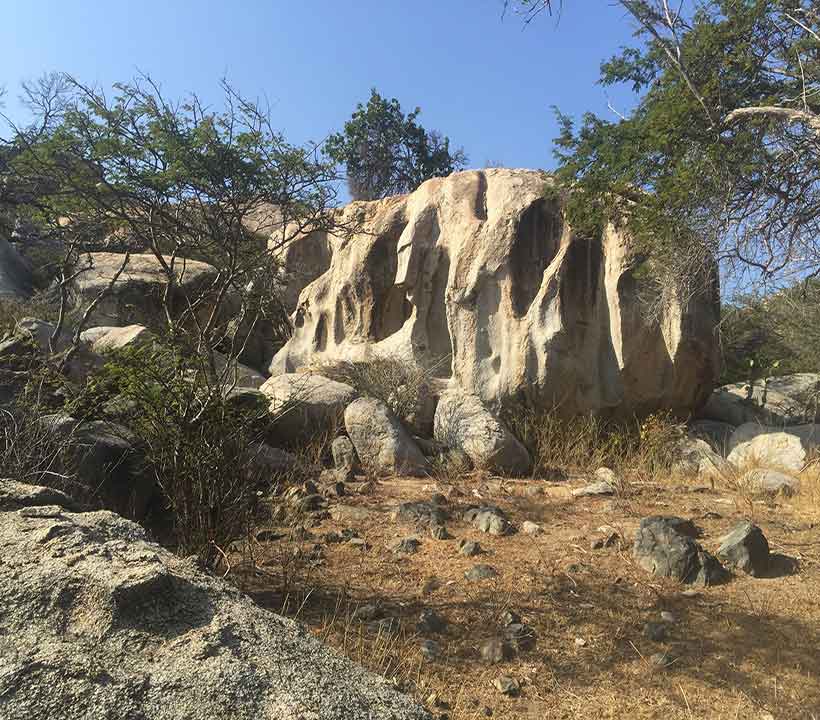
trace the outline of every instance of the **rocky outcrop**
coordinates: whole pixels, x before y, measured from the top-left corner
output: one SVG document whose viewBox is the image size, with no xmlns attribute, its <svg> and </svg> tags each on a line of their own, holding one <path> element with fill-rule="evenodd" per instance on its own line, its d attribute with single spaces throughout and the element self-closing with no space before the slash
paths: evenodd
<svg viewBox="0 0 820 720">
<path fill-rule="evenodd" d="M 147 718 L 155 720 L 294 718 L 333 720 L 425 720 L 430 715 L 388 683 L 322 645 L 298 624 L 262 609 L 235 588 L 198 570 L 192 561 L 181 559 L 148 540 L 140 527 L 109 512 L 74 513 L 61 506 L 60 495 L 40 488 L 17 494 L 9 481 L 0 480 L 0 714 L 5 720 Z"/>
<path fill-rule="evenodd" d="M 294 318 L 294 335 L 270 363 L 271 374 L 290 372 L 311 364 L 391 355 L 426 368 L 491 407 L 513 404 L 522 399 L 541 406 L 559 405 L 568 415 L 583 411 L 642 412 L 661 407 L 689 410 L 706 400 L 715 376 L 717 304 L 712 294 L 694 297 L 685 306 L 669 301 L 658 323 L 645 318 L 639 299 L 642 281 L 633 271 L 637 260 L 627 234 L 611 225 L 591 242 L 576 236 L 563 217 L 559 200 L 547 198 L 548 176 L 536 171 L 495 169 L 460 173 L 428 181 L 410 195 L 373 202 L 355 202 L 338 212 L 347 233 L 322 235 L 332 255 L 328 270 L 303 289 Z"/>
</svg>

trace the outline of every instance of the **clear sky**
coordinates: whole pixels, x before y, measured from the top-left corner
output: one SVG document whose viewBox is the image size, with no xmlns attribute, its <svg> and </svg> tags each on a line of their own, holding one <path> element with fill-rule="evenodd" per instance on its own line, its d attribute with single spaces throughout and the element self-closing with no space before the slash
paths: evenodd
<svg viewBox="0 0 820 720">
<path fill-rule="evenodd" d="M 55 70 L 69 72 L 84 82 L 108 86 L 114 81 L 131 79 L 139 69 L 160 81 L 166 94 L 177 98 L 189 90 L 216 100 L 218 79 L 224 75 L 245 95 L 270 101 L 275 126 L 293 143 L 319 141 L 342 126 L 358 102 L 366 100 L 372 86 L 388 97 L 397 97 L 406 111 L 421 105 L 421 123 L 429 129 L 438 129 L 467 150 L 472 168 L 494 163 L 512 167 L 552 167 L 551 145 L 556 129 L 550 105 L 576 116 L 588 109 L 609 116 L 608 101 L 621 111 L 632 101 L 628 92 L 607 90 L 596 84 L 600 62 L 630 40 L 631 26 L 621 11 L 606 0 L 569 0 L 558 23 L 546 16 L 524 29 L 520 17 L 510 14 L 501 21 L 502 0 L 9 0 L 0 0 L 0 84 L 7 87 L 6 111 L 19 119 L 21 111 L 16 99 L 19 82 Z"/>
</svg>

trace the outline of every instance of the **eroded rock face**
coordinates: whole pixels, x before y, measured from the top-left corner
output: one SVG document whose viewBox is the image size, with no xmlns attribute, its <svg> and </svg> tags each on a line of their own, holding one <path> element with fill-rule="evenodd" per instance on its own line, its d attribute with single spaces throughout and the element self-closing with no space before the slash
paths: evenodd
<svg viewBox="0 0 820 720">
<path fill-rule="evenodd" d="M 610 225 L 593 243 L 577 237 L 562 217 L 560 202 L 545 198 L 549 177 L 536 171 L 495 169 L 460 173 L 426 182 L 412 194 L 373 202 L 354 202 L 339 212 L 345 227 L 358 226 L 359 232 L 324 236 L 332 256 L 328 270 L 302 290 L 294 317 L 295 333 L 270 364 L 271 374 L 291 372 L 310 363 L 362 359 L 378 355 L 394 355 L 426 368 L 489 405 L 511 405 L 523 398 L 542 406 L 559 405 L 568 414 L 592 410 L 641 412 L 663 407 L 687 410 L 703 402 L 711 390 L 717 366 L 714 331 L 719 309 L 713 296 L 696 297 L 684 306 L 669 304 L 658 323 L 646 321 L 637 300 L 640 281 L 630 272 L 635 260 L 628 237 Z"/>
<path fill-rule="evenodd" d="M 93 720 L 107 718 L 152 718 L 156 720 L 230 718 L 236 720 L 265 718 L 423 720 L 430 715 L 389 684 L 327 648 L 296 623 L 262 609 L 229 584 L 198 571 L 194 565 L 147 541 L 142 528 L 109 512 L 74 513 L 60 506 L 60 494 L 47 491 L 16 492 L 13 483 L 0 480 L 0 679 L 0 715 L 6 720 L 57 717 L 67 720 Z"/>
</svg>

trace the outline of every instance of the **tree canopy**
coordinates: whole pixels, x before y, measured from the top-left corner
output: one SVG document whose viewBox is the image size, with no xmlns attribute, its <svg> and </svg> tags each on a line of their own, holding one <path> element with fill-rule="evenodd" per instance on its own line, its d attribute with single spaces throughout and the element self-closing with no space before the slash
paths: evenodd
<svg viewBox="0 0 820 720">
<path fill-rule="evenodd" d="M 451 150 L 449 139 L 434 131 L 427 131 L 416 121 L 421 111 L 417 108 L 405 115 L 397 99 L 388 100 L 373 89 L 367 105 L 359 104 L 342 132 L 331 135 L 326 142 L 326 152 L 332 160 L 345 167 L 350 193 L 356 200 L 372 200 L 411 191 L 430 178 L 445 176 L 464 167 L 467 159 L 462 149 Z"/>
<path fill-rule="evenodd" d="M 635 234 L 653 248 L 664 282 L 686 283 L 706 255 L 715 257 L 729 274 L 731 287 L 781 287 L 820 273 L 820 10 L 809 0 L 701 0 L 672 4 L 667 0 L 617 0 L 634 22 L 636 43 L 601 65 L 601 84 L 628 83 L 639 97 L 635 110 L 609 119 L 587 113 L 579 124 L 558 111 L 561 130 L 556 152 L 561 180 L 575 190 L 569 211 L 578 228 L 591 227 L 618 212 L 628 212 Z M 524 0 L 516 4 L 531 17 L 550 5 L 543 0 Z"/>
</svg>

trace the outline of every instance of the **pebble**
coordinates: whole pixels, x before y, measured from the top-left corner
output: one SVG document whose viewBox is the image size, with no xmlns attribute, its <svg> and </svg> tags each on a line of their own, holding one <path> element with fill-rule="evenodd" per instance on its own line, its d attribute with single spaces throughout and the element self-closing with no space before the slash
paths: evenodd
<svg viewBox="0 0 820 720">
<path fill-rule="evenodd" d="M 429 609 L 425 609 L 421 613 L 416 626 L 418 632 L 422 634 L 426 634 L 430 633 L 437 634 L 443 633 L 446 629 L 447 624 L 446 620 L 433 610 Z"/>
<path fill-rule="evenodd" d="M 492 566 L 485 564 L 478 564 L 465 573 L 466 580 L 475 581 L 480 581 L 494 578 L 498 576 L 497 570 Z"/>
<path fill-rule="evenodd" d="M 423 640 L 420 646 L 420 649 L 423 659 L 429 662 L 438 659 L 441 654 L 441 649 L 438 643 L 432 640 Z"/>
<path fill-rule="evenodd" d="M 667 611 L 663 611 L 660 615 L 663 622 L 667 623 L 672 624 L 676 622 L 676 618 L 671 612 Z"/>
<path fill-rule="evenodd" d="M 510 655 L 510 651 L 501 637 L 493 637 L 483 642 L 480 648 L 480 653 L 482 660 L 489 664 L 497 664 L 501 662 Z"/>
<path fill-rule="evenodd" d="M 541 526 L 534 522 L 529 521 L 525 521 L 522 525 L 522 533 L 529 535 L 537 535 L 541 534 L 542 530 Z"/>
<path fill-rule="evenodd" d="M 478 542 L 465 540 L 461 540 L 459 544 L 459 553 L 464 556 L 471 557 L 481 554 L 482 550 L 480 545 Z"/>
<path fill-rule="evenodd" d="M 506 675 L 498 677 L 493 681 L 493 685 L 500 693 L 510 696 L 514 696 L 518 694 L 520 690 L 520 683 L 516 679 Z"/>
<path fill-rule="evenodd" d="M 649 662 L 651 670 L 664 670 L 670 667 L 674 663 L 676 659 L 672 654 L 667 651 L 655 653 L 649 657 Z"/>
</svg>

